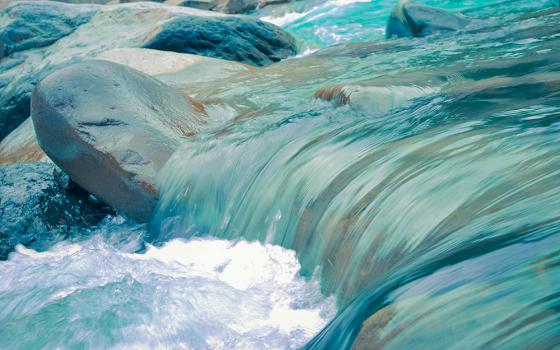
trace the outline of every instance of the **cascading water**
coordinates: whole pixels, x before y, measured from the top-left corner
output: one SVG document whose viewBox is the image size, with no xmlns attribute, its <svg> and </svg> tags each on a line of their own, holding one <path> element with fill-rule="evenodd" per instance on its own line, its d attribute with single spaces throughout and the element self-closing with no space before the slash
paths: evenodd
<svg viewBox="0 0 560 350">
<path fill-rule="evenodd" d="M 245 86 L 244 93 L 259 89 L 257 104 L 275 103 L 276 110 L 292 112 L 266 114 L 266 106 L 258 120 L 237 121 L 227 131 L 190 141 L 174 154 L 160 178 L 162 197 L 156 223 L 163 242 L 177 233 L 268 242 L 296 250 L 305 276 L 320 268 L 323 293 L 336 295 L 341 308 L 336 318 L 307 347 L 315 349 L 361 347 L 414 348 L 438 344 L 466 348 L 519 346 L 526 343 L 545 347 L 560 342 L 557 316 L 558 294 L 551 281 L 556 280 L 554 243 L 560 230 L 560 162 L 558 140 L 560 128 L 559 15 L 557 11 L 526 15 L 519 12 L 542 10 L 542 4 L 500 3 L 501 16 L 476 22 L 469 31 L 453 36 L 401 41 L 382 48 L 361 44 L 333 47 L 303 59 L 306 64 L 287 61 L 265 73 L 274 83 L 254 82 L 257 87 Z M 328 83 L 381 86 L 390 83 L 399 94 L 399 85 L 427 88 L 425 94 L 411 96 L 388 113 L 377 108 L 383 101 L 371 93 L 363 108 L 337 107 L 319 102 L 307 103 L 302 97 Z M 319 76 L 298 77 L 298 65 L 313 69 L 322 64 L 329 67 Z M 227 100 L 237 97 L 230 87 L 240 83 L 231 81 L 212 93 Z M 472 14 L 488 14 L 488 9 L 467 2 Z M 473 274 L 464 278 L 445 271 L 458 269 Z M 292 90 L 282 89 L 286 85 L 299 78 L 300 84 Z M 454 302 L 454 317 L 441 304 Z M 458 330 L 449 334 L 446 326 Z"/>
<path fill-rule="evenodd" d="M 221 118 L 177 150 L 159 176 L 160 203 L 150 229 L 112 220 L 74 242 L 63 242 L 40 254 L 21 247 L 0 265 L 0 321 L 0 338 L 29 347 L 98 347 L 239 348 L 306 348 L 315 349 L 382 348 L 551 348 L 560 344 L 559 318 L 560 149 L 560 12 L 550 10 L 556 1 L 430 1 L 425 3 L 474 16 L 475 22 L 464 31 L 418 39 L 383 40 L 384 26 L 394 1 L 307 1 L 258 10 L 254 15 L 282 25 L 300 40 L 301 52 L 319 50 L 313 54 L 287 60 L 261 69 L 184 89 L 198 99 L 213 101 L 215 110 L 241 111 Z M 317 100 L 312 96 L 337 96 L 331 101 Z"/>
</svg>

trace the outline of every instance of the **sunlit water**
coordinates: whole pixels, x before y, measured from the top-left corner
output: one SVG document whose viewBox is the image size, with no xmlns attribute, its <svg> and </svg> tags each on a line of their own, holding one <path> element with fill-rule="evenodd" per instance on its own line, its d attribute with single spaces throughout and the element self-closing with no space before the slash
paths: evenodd
<svg viewBox="0 0 560 350">
<path fill-rule="evenodd" d="M 418 39 L 383 40 L 384 27 L 394 1 L 305 1 L 261 9 L 254 15 L 286 27 L 300 42 L 300 56 L 259 70 L 183 89 L 212 108 L 231 112 L 188 141 L 176 152 L 158 179 L 162 202 L 149 229 L 107 225 L 84 241 L 64 242 L 41 254 L 21 249 L 1 265 L 1 321 L 12 326 L 0 330 L 13 347 L 29 338 L 29 346 L 156 347 L 224 348 L 280 348 L 345 349 L 352 348 L 552 348 L 560 343 L 559 311 L 560 165 L 560 12 L 549 10 L 556 1 L 431 1 L 426 3 L 467 14 L 475 19 L 466 30 Z M 349 105 L 314 99 L 317 90 L 339 86 L 350 92 Z"/>
</svg>

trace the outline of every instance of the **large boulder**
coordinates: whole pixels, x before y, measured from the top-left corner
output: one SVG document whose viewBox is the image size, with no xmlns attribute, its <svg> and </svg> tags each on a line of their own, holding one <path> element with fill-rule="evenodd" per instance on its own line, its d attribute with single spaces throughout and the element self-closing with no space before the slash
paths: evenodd
<svg viewBox="0 0 560 350">
<path fill-rule="evenodd" d="M 111 209 L 90 196 L 71 183 L 67 175 L 63 174 L 55 165 L 46 163 L 16 164 L 0 167 L 0 259 L 6 259 L 7 255 L 18 244 L 23 244 L 35 249 L 42 250 L 59 241 L 66 239 L 76 231 L 98 224 L 103 218 L 112 213 Z"/>
<path fill-rule="evenodd" d="M 457 31 L 467 26 L 471 22 L 467 17 L 457 14 L 453 14 L 441 9 L 425 5 L 412 3 L 407 0 L 402 0 L 395 7 L 387 23 L 386 30 L 386 38 L 399 37 L 421 37 L 429 35 L 436 32 L 445 31 Z"/>
<path fill-rule="evenodd" d="M 139 48 L 119 48 L 106 51 L 99 54 L 95 58 L 122 64 L 154 77 L 173 87 L 180 89 L 185 95 L 194 95 L 204 92 L 199 89 L 206 84 L 211 84 L 215 81 L 223 80 L 233 75 L 240 74 L 255 70 L 256 68 L 245 64 L 202 56 Z M 37 143 L 32 119 L 30 117 L 0 142 L 0 165 L 18 162 L 29 162 L 50 161 Z M 192 100 L 200 110 L 204 109 L 207 113 L 210 121 L 214 120 L 222 122 L 227 113 L 231 114 L 231 118 L 237 117 L 237 112 L 221 103 L 214 101 L 202 104 Z"/>
<path fill-rule="evenodd" d="M 294 54 L 295 50 L 291 36 L 274 25 L 259 21 L 248 21 L 247 17 L 239 17 L 207 18 L 190 16 L 180 18 L 166 24 L 158 35 L 144 45 L 145 48 L 209 56 L 261 66 L 273 63 Z"/>
<path fill-rule="evenodd" d="M 25 1 L 11 4 L 0 12 L 0 51 L 3 57 L 0 67 L 0 141 L 29 116 L 29 103 L 34 85 L 52 71 L 114 48 L 143 47 L 229 59 L 253 65 L 266 65 L 296 53 L 295 40 L 280 28 L 249 17 L 238 17 L 194 9 L 146 2 L 116 5 L 82 5 L 43 1 Z"/>
<path fill-rule="evenodd" d="M 102 60 L 91 60 L 72 65 L 53 73 L 39 83 L 33 93 L 32 106 L 32 116 L 39 144 L 48 156 L 68 174 L 76 183 L 108 204 L 140 222 L 149 220 L 158 198 L 155 187 L 156 175 L 184 138 L 196 132 L 205 121 L 204 111 L 174 89 L 147 75 L 122 65 Z"/>
</svg>

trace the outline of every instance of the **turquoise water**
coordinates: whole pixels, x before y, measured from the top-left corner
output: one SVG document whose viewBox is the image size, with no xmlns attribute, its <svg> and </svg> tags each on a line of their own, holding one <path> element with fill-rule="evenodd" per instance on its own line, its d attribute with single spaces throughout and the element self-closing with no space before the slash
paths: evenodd
<svg viewBox="0 0 560 350">
<path fill-rule="evenodd" d="M 255 109 L 250 118 L 242 118 L 184 145 L 166 166 L 160 184 L 163 195 L 156 227 L 164 226 L 157 237 L 165 242 L 177 232 L 230 239 L 246 239 L 274 243 L 297 251 L 304 276 L 320 269 L 323 294 L 337 296 L 340 313 L 307 347 L 311 349 L 341 349 L 376 343 L 375 348 L 547 348 L 560 343 L 556 260 L 560 218 L 560 161 L 559 155 L 560 79 L 560 13 L 547 10 L 554 2 L 509 2 L 485 6 L 480 2 L 453 2 L 450 11 L 460 10 L 477 19 L 465 31 L 419 39 L 382 40 L 382 27 L 391 7 L 368 3 L 309 5 L 309 13 L 283 25 L 298 37 L 302 49 L 329 46 L 303 58 L 288 60 L 248 77 L 228 79 L 206 94 L 216 100 Z M 316 91 L 329 86 L 350 86 L 350 91 L 366 91 L 365 95 L 346 106 L 310 99 Z M 353 43 L 331 46 L 335 41 L 315 35 L 318 27 L 338 33 L 351 32 L 357 36 L 340 39 Z M 409 95 L 388 111 L 384 99 Z M 379 6 L 383 18 L 369 16 Z M 362 32 L 349 29 L 359 24 Z"/>
<path fill-rule="evenodd" d="M 177 150 L 161 174 L 158 185 L 162 197 L 155 219 L 148 228 L 113 219 L 76 242 L 62 242 L 43 254 L 21 248 L 0 266 L 0 323 L 11 325 L 0 332 L 13 348 L 24 337 L 30 347 L 130 347 L 143 343 L 171 348 L 272 348 L 347 349 L 354 348 L 419 349 L 555 348 L 560 344 L 559 312 L 560 166 L 560 14 L 555 1 L 432 1 L 427 3 L 472 16 L 476 20 L 462 32 L 438 34 L 422 39 L 383 40 L 385 24 L 394 1 L 350 2 L 301 1 L 257 11 L 254 15 L 281 24 L 299 40 L 300 56 L 257 70 L 181 89 L 203 102 L 210 113 L 210 126 Z M 72 336 L 59 329 L 73 329 Z"/>
</svg>

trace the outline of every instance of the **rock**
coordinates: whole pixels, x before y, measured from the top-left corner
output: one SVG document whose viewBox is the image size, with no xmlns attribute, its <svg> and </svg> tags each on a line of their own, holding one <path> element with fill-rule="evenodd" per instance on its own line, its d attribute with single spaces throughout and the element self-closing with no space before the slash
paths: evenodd
<svg viewBox="0 0 560 350">
<path fill-rule="evenodd" d="M 97 54 L 96 58 L 106 60 L 125 65 L 149 75 L 156 77 L 167 84 L 176 87 L 182 87 L 188 85 L 192 86 L 197 90 L 198 84 L 226 78 L 239 73 L 250 71 L 255 69 L 254 67 L 241 63 L 203 56 L 148 49 L 134 48 L 119 48 Z"/>
<path fill-rule="evenodd" d="M 28 118 L 15 130 L 8 135 L 5 139 L 0 142 L 0 166 L 13 163 L 44 162 L 49 162 L 50 160 L 39 146 L 36 140 L 32 119 Z"/>
<path fill-rule="evenodd" d="M 393 109 L 398 108 L 403 106 L 413 99 L 436 93 L 440 89 L 429 87 L 420 87 L 415 85 L 405 86 L 391 85 L 387 86 L 379 85 L 368 85 L 362 84 L 360 85 L 338 85 L 331 87 L 319 89 L 315 94 L 315 98 L 331 101 L 338 105 L 349 105 L 353 108 L 367 114 L 376 113 L 385 113 Z"/>
<path fill-rule="evenodd" d="M 1 51 L 5 55 L 0 66 L 0 141 L 28 117 L 31 92 L 38 81 L 54 70 L 114 48 L 147 47 L 235 60 L 254 65 L 268 64 L 296 53 L 295 39 L 279 28 L 248 17 L 236 17 L 200 10 L 145 2 L 117 5 L 73 5 L 56 2 L 40 1 L 26 1 L 10 4 L 0 12 L 0 25 Z M 23 37 L 18 37 L 18 31 L 23 31 Z M 57 26 L 58 21 L 65 25 Z"/>
<path fill-rule="evenodd" d="M 254 70 L 254 67 L 236 62 L 194 55 L 138 48 L 119 48 L 97 54 L 97 58 L 125 65 L 155 77 L 173 87 L 181 89 L 188 95 L 196 93 L 201 83 L 210 83 L 240 73 Z M 50 160 L 37 143 L 32 120 L 29 118 L 0 142 L 0 165 L 22 162 L 42 162 Z M 199 110 L 205 110 L 211 119 L 213 108 L 212 103 L 205 106 L 195 100 L 191 100 Z M 216 113 L 216 119 L 223 120 L 224 116 L 223 109 Z"/>
<path fill-rule="evenodd" d="M 43 250 L 52 244 L 65 239 L 77 230 L 83 229 L 98 224 L 103 218 L 112 213 L 111 209 L 83 192 L 69 189 L 69 178 L 60 171 L 55 165 L 46 163 L 16 164 L 0 167 L 0 259 L 6 259 L 7 255 L 18 244 L 23 244 L 34 249 Z"/>
<path fill-rule="evenodd" d="M 402 0 L 395 7 L 386 25 L 386 38 L 399 37 L 421 37 L 429 35 L 436 32 L 445 31 L 457 31 L 467 26 L 471 21 L 465 16 L 450 13 L 441 9 L 424 5 L 411 3 L 407 0 Z"/>
<path fill-rule="evenodd" d="M 247 12 L 251 11 L 256 9 L 260 4 L 258 0 L 169 0 L 165 3 L 176 5 L 196 8 L 204 10 L 208 10 L 231 14 L 235 14 Z"/>
<path fill-rule="evenodd" d="M 206 18 L 190 16 L 180 18 L 166 24 L 160 33 L 143 47 L 145 48 L 209 56 L 261 66 L 267 65 L 280 60 L 294 54 L 296 50 L 291 36 L 274 25 L 259 21 L 250 21 L 245 17 Z"/>
<path fill-rule="evenodd" d="M 41 2 L 35 3 L 32 2 L 21 5 L 9 6 L 3 13 L 4 20 L 9 20 L 8 24 L 4 26 L 0 32 L 0 59 L 16 52 L 31 49 L 44 47 L 52 44 L 61 38 L 66 36 L 75 31 L 77 27 L 88 22 L 95 13 L 94 8 L 83 7 L 77 8 L 73 6 L 64 4 L 58 4 L 54 6 L 46 6 Z"/>
<path fill-rule="evenodd" d="M 72 65 L 53 73 L 39 83 L 33 93 L 32 106 L 32 116 L 39 144 L 48 156 L 80 186 L 114 208 L 141 222 L 149 220 L 158 197 L 155 187 L 156 175 L 184 138 L 196 132 L 205 121 L 204 112 L 196 108 L 189 99 L 163 83 L 142 73 L 122 65 L 100 60 L 91 60 Z"/>
<path fill-rule="evenodd" d="M 180 6 L 190 7 L 199 9 L 204 10 L 211 10 L 216 7 L 216 1 L 214 0 L 169 0 L 164 3 L 171 5 Z"/>
</svg>

